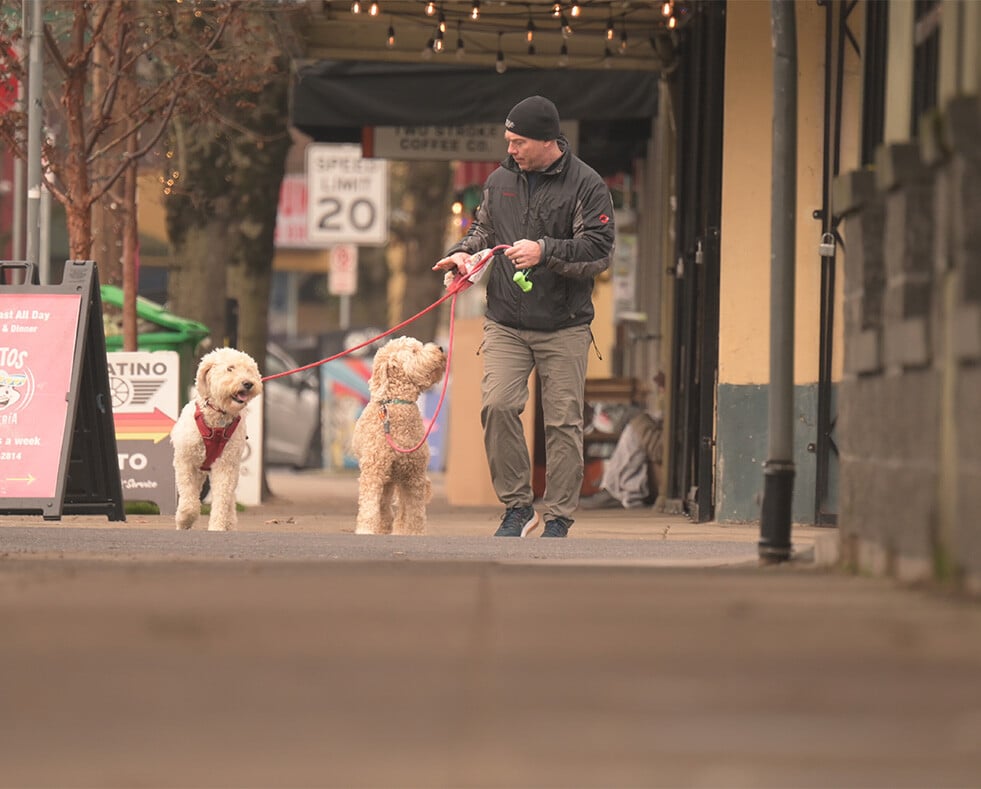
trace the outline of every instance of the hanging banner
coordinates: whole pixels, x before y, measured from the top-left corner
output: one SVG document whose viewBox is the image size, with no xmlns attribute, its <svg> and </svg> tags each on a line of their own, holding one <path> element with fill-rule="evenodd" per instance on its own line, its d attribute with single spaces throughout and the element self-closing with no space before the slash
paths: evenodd
<svg viewBox="0 0 981 789">
<path fill-rule="evenodd" d="M 418 160 L 479 161 L 500 162 L 507 157 L 507 144 L 504 138 L 504 127 L 502 123 L 472 124 L 457 126 L 411 126 L 373 127 L 372 156 L 388 160 Z M 568 141 L 573 152 L 578 151 L 579 121 L 560 121 L 560 130 Z"/>
</svg>

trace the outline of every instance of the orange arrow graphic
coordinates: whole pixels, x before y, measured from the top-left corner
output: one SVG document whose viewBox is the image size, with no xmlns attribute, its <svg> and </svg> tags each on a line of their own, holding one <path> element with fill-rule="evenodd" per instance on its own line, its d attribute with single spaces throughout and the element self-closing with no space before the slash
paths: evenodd
<svg viewBox="0 0 981 789">
<path fill-rule="evenodd" d="M 155 444 L 168 437 L 175 423 L 174 419 L 165 414 L 157 408 L 153 412 L 137 413 L 114 413 L 114 419 L 115 431 L 117 440 L 152 440 Z"/>
<path fill-rule="evenodd" d="M 27 482 L 28 485 L 32 484 L 36 479 L 32 474 L 28 473 L 27 477 L 8 477 L 7 480 L 9 482 Z"/>
</svg>

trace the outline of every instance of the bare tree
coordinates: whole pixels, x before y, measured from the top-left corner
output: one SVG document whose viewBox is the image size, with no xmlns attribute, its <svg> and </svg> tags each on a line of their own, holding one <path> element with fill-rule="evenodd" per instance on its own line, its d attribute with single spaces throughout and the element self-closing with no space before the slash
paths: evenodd
<svg viewBox="0 0 981 789">
<path fill-rule="evenodd" d="M 47 69 L 43 105 L 45 134 L 42 144 L 42 162 L 49 191 L 66 209 L 71 256 L 80 259 L 90 256 L 92 244 L 91 209 L 137 161 L 157 144 L 178 104 L 192 105 L 205 87 L 214 85 L 208 71 L 209 55 L 222 39 L 237 9 L 234 3 L 215 3 L 209 24 L 196 19 L 191 9 L 181 10 L 179 5 L 144 1 L 108 0 L 96 4 L 83 0 L 47 0 L 44 33 Z M 26 112 L 11 112 L 0 118 L 0 138 L 19 158 L 26 158 Z M 21 80 L 28 80 L 25 62 L 9 56 L 23 32 L 0 20 L 0 56 L 3 66 Z M 156 80 L 148 69 L 138 67 L 141 61 L 155 58 L 169 61 Z M 140 139 L 135 149 L 128 149 L 130 139 Z"/>
<path fill-rule="evenodd" d="M 124 277 L 124 255 L 131 269 L 135 259 L 135 190 L 126 173 L 133 175 L 139 161 L 173 131 L 175 117 L 186 131 L 212 117 L 221 97 L 259 95 L 268 81 L 271 65 L 269 51 L 256 46 L 258 35 L 268 24 L 267 3 L 230 0 L 178 3 L 157 0 L 45 0 L 44 33 L 45 48 L 44 125 L 42 156 L 47 187 L 66 211 L 71 257 L 88 260 L 93 253 L 93 209 L 103 200 L 120 207 L 120 220 L 97 223 L 111 239 L 102 239 L 98 250 L 107 256 L 101 263 L 104 281 L 122 282 L 130 300 L 125 311 L 135 316 L 135 283 L 131 270 Z M 26 64 L 14 55 L 24 32 L 16 23 L 19 17 L 6 7 L 0 15 L 0 68 L 22 81 L 27 80 Z M 26 159 L 27 112 L 9 111 L 0 116 L 0 141 L 20 158 Z M 135 348 L 135 317 L 123 322 L 134 335 L 126 340 Z"/>
</svg>

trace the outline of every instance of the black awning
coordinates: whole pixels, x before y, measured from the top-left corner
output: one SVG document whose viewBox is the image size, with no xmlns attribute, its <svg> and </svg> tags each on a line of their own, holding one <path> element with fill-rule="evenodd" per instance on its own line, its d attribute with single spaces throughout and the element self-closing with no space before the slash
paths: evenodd
<svg viewBox="0 0 981 789">
<path fill-rule="evenodd" d="M 603 174 L 629 170 L 633 159 L 644 155 L 657 105 L 658 73 L 645 71 L 512 69 L 502 74 L 482 69 L 446 66 L 323 61 L 301 69 L 293 92 L 292 125 L 319 142 L 359 142 L 362 128 L 374 126 L 452 126 L 479 123 L 502 123 L 513 104 L 530 95 L 545 95 L 555 103 L 563 119 L 580 121 L 579 155 Z"/>
</svg>

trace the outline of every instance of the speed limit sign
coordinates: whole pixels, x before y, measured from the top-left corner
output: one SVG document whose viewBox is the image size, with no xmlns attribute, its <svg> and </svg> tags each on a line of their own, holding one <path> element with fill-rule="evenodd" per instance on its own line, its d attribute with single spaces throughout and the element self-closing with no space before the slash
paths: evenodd
<svg viewBox="0 0 981 789">
<path fill-rule="evenodd" d="M 388 191 L 387 164 L 385 160 L 362 158 L 360 145 L 328 144 L 309 144 L 306 150 L 306 173 L 308 197 L 307 234 L 309 241 L 326 245 L 353 243 L 365 245 L 378 245 L 386 243 L 388 224 Z"/>
</svg>

